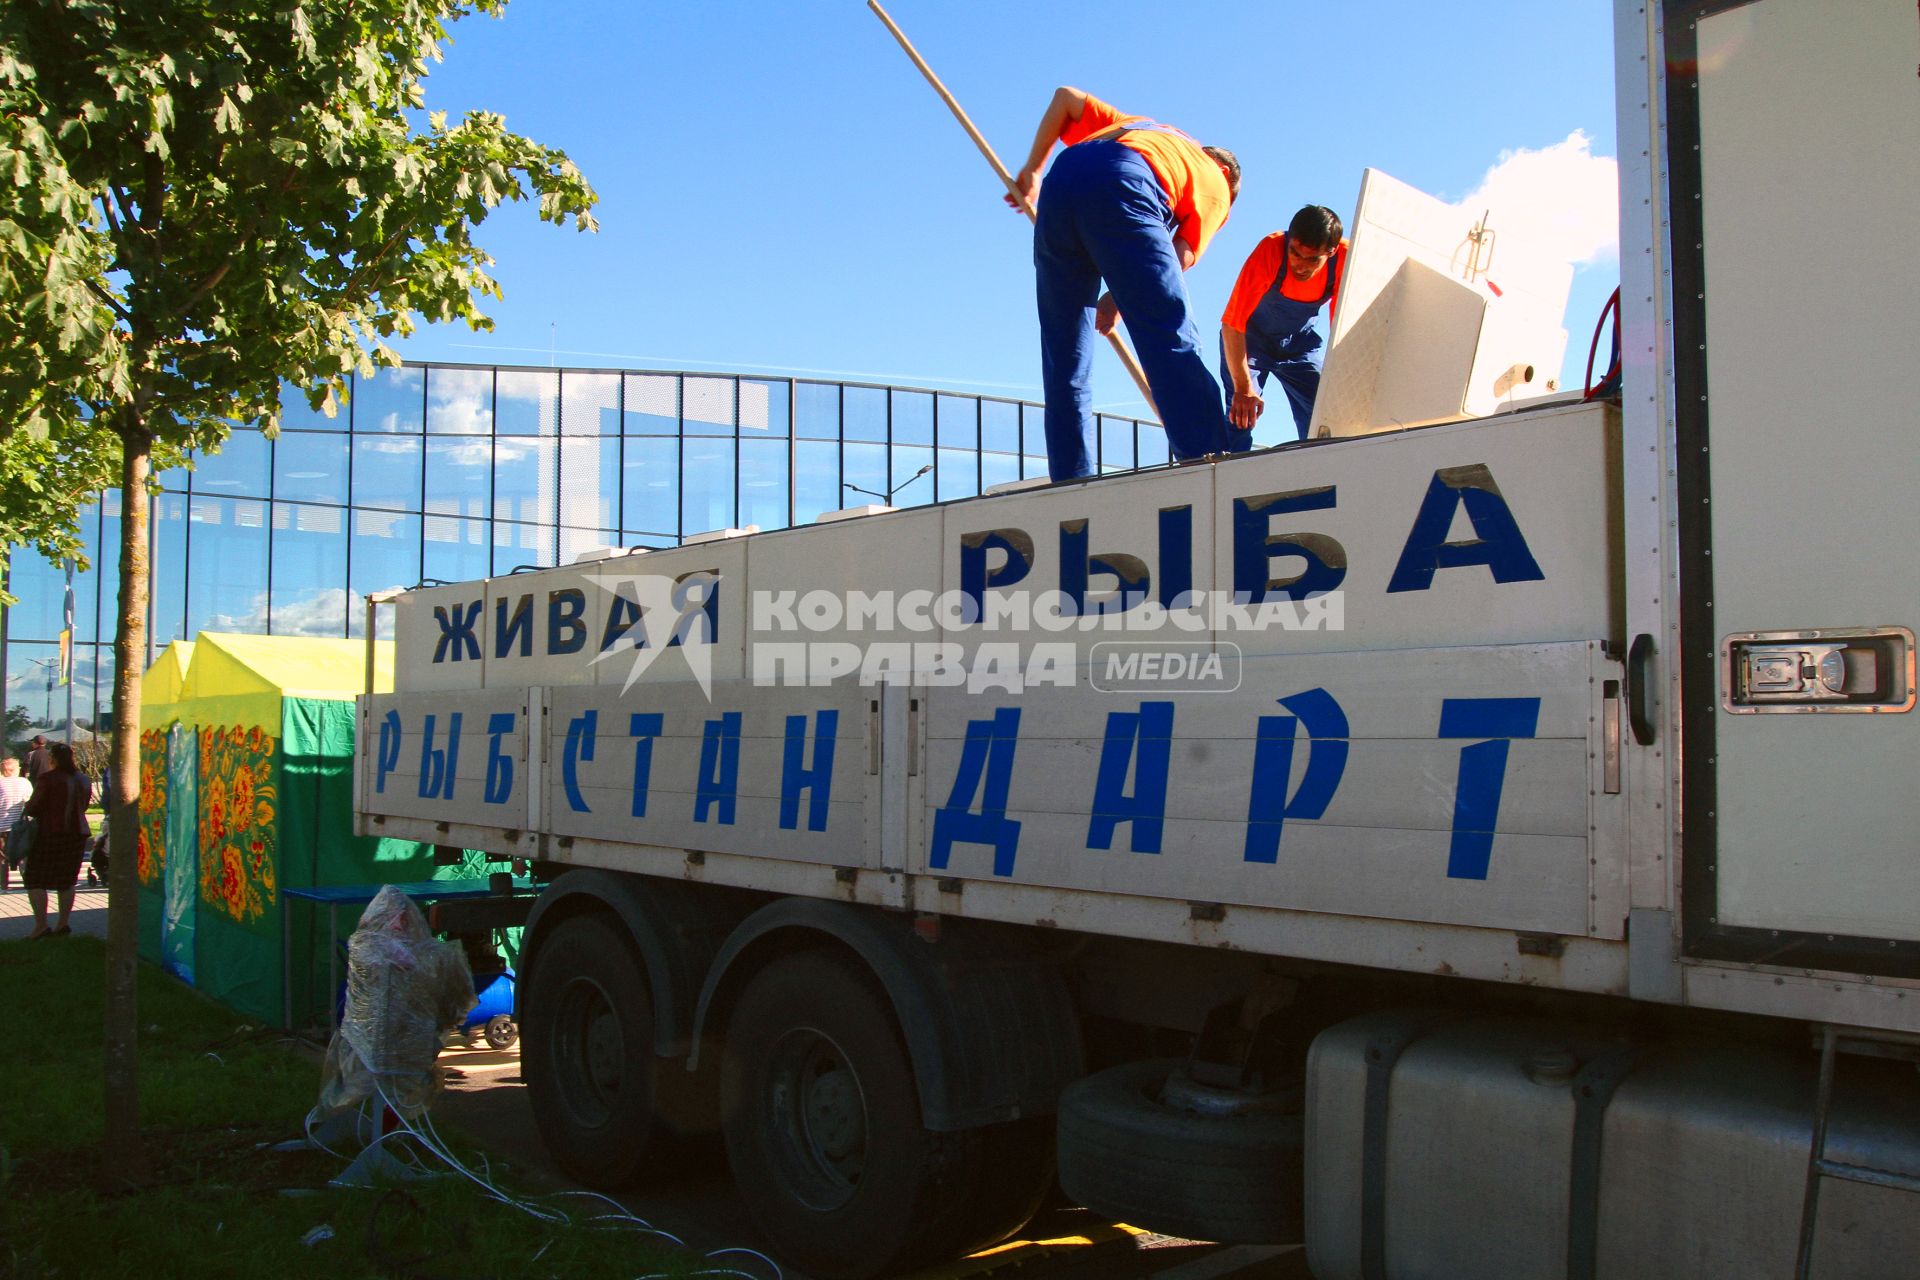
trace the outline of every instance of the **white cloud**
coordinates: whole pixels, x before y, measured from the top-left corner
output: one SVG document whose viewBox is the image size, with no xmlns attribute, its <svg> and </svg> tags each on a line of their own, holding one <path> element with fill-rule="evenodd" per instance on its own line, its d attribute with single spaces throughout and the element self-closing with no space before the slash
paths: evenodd
<svg viewBox="0 0 1920 1280">
<path fill-rule="evenodd" d="M 1477 189 L 1455 204 L 1477 222 L 1483 211 L 1491 211 L 1490 225 L 1502 233 L 1516 235 L 1566 261 L 1582 266 L 1618 259 L 1617 164 L 1615 158 L 1592 155 L 1590 137 L 1578 129 L 1561 142 L 1537 150 L 1524 148 L 1502 152 L 1498 163 L 1488 170 Z"/>
</svg>

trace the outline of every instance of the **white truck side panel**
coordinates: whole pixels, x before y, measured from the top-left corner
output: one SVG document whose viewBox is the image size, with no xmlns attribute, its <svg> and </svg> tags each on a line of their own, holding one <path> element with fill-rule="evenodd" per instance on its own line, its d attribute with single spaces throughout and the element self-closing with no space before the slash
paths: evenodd
<svg viewBox="0 0 1920 1280">
<path fill-rule="evenodd" d="M 1752 3 L 1702 18 L 1698 33 L 1707 299 L 1708 386 L 1712 417 L 1712 620 L 1717 633 L 1917 625 L 1920 600 L 1911 561 L 1920 531 L 1912 481 L 1912 362 L 1920 340 L 1920 22 L 1909 0 L 1848 0 L 1829 4 Z M 1693 689 L 1688 714 L 1717 716 L 1719 923 L 1902 940 L 1920 940 L 1920 789 L 1912 785 L 1913 760 L 1920 757 L 1920 714 L 1729 714 L 1710 689 Z"/>
<path fill-rule="evenodd" d="M 1580 644 L 1299 656 L 1252 661 L 1247 682 L 1234 696 L 1197 692 L 1156 699 L 1091 696 L 1083 690 L 1043 689 L 992 699 L 929 690 L 927 829 L 922 857 L 910 869 L 935 876 L 1012 879 L 1028 884 L 1580 935 L 1589 932 L 1590 765 L 1596 646 Z M 1164 822 L 1142 821 L 1133 807 L 1144 798 Z"/>
</svg>

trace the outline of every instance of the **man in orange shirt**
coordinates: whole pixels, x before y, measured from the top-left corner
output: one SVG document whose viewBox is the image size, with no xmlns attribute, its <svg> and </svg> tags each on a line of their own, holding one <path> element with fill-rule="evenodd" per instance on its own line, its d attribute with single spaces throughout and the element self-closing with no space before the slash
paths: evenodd
<svg viewBox="0 0 1920 1280">
<path fill-rule="evenodd" d="M 1288 398 L 1300 440 L 1306 438 L 1320 379 L 1323 339 L 1310 323 L 1322 308 L 1334 305 L 1345 264 L 1347 246 L 1339 217 L 1327 207 L 1309 205 L 1297 212 L 1285 233 L 1274 232 L 1259 243 L 1244 264 L 1221 321 L 1222 378 L 1232 430 L 1231 448 L 1251 448 L 1251 430 L 1265 408 L 1262 393 L 1269 375 L 1277 377 Z"/>
<path fill-rule="evenodd" d="M 1218 385 L 1207 368 L 1182 279 L 1226 219 L 1239 184 L 1239 167 L 1231 152 L 1202 145 L 1178 130 L 1119 110 L 1077 89 L 1063 86 L 1055 92 L 1015 184 L 1036 211 L 1034 249 L 1050 478 L 1057 481 L 1089 475 L 1095 471 L 1089 381 L 1094 333 L 1108 334 L 1123 313 L 1176 460 L 1226 451 L 1228 433 Z M 1039 171 L 1057 141 L 1065 145 L 1040 191 Z M 1111 292 L 1100 296 L 1103 278 Z"/>
</svg>

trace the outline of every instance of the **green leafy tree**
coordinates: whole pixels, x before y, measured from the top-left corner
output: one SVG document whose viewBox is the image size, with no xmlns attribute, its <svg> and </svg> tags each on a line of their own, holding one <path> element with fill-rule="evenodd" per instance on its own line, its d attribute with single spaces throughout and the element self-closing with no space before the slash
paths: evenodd
<svg viewBox="0 0 1920 1280">
<path fill-rule="evenodd" d="M 501 116 L 477 111 L 456 122 L 425 112 L 423 80 L 456 18 L 500 14 L 505 0 L 7 0 L 0 14 L 0 314 L 0 419 L 19 423 L 4 445 L 9 460 L 29 442 L 82 468 L 110 462 L 123 492 L 113 724 L 138 725 L 147 592 L 147 496 L 153 469 L 189 448 L 216 449 L 233 422 L 277 427 L 282 382 L 304 389 L 314 407 L 333 412 L 351 374 L 398 362 L 384 342 L 424 319 L 488 327 L 478 302 L 499 292 L 470 233 L 499 203 L 534 198 L 542 220 L 592 230 L 593 190 L 563 153 L 508 132 Z M 110 879 L 105 1146 L 124 1174 L 141 1175 L 133 995 L 136 947 L 135 859 L 114 859 Z M 113 735 L 114 827 L 135 830 L 138 734 Z"/>
</svg>

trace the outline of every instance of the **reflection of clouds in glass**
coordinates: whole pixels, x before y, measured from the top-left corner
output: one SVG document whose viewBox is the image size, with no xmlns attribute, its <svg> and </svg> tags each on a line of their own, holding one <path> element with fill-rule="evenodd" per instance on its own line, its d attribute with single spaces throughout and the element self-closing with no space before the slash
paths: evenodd
<svg viewBox="0 0 1920 1280">
<path fill-rule="evenodd" d="M 491 404 L 493 396 L 492 370 L 462 370 L 437 368 L 432 370 L 428 385 L 427 427 L 430 432 L 446 434 L 483 435 L 491 429 Z"/>
<path fill-rule="evenodd" d="M 277 635 L 336 638 L 341 637 L 346 608 L 352 603 L 349 592 L 343 588 L 315 588 L 282 600 L 272 608 L 272 632 Z M 253 596 L 246 612 L 238 614 L 213 614 L 203 629 L 216 632 L 267 633 L 269 597 L 263 592 Z"/>
<path fill-rule="evenodd" d="M 487 469 L 493 464 L 493 454 L 491 446 L 484 440 L 458 443 L 434 442 L 431 455 L 435 466 L 443 465 L 457 467 Z"/>
<path fill-rule="evenodd" d="M 497 431 L 523 434 L 552 435 L 556 426 L 558 373 L 501 370 L 496 385 L 496 413 Z"/>
<path fill-rule="evenodd" d="M 364 453 L 399 455 L 417 454 L 420 447 L 418 438 L 373 436 L 355 439 L 356 449 Z"/>
</svg>

